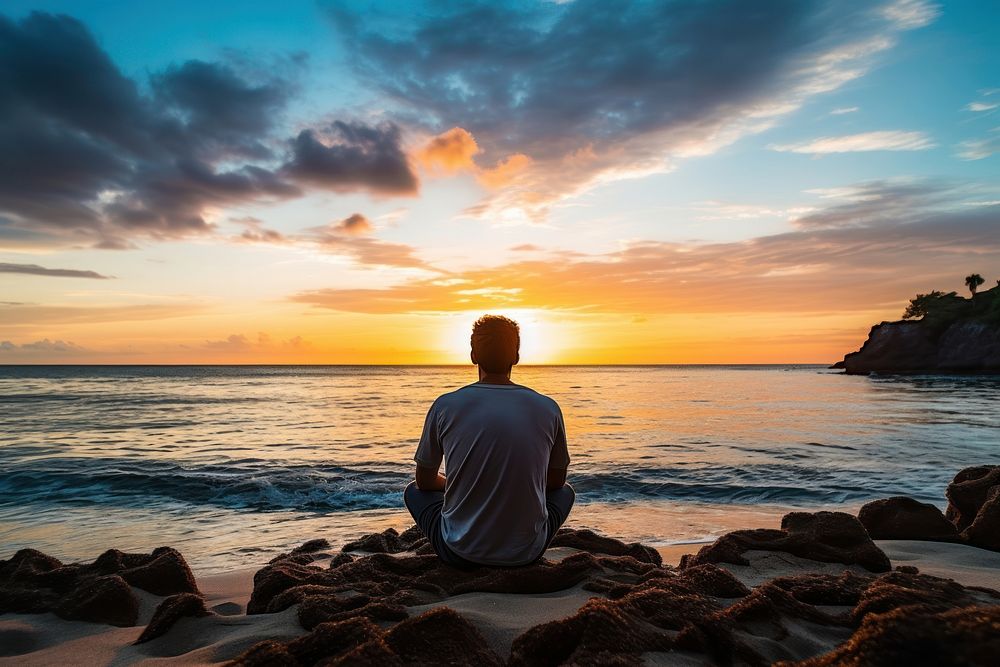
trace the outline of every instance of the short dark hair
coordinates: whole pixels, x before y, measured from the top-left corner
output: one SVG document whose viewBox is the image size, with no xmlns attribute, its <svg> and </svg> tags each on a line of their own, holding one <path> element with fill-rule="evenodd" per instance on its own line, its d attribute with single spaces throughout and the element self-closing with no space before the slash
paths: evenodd
<svg viewBox="0 0 1000 667">
<path fill-rule="evenodd" d="M 507 373 L 517 361 L 520 343 L 519 326 L 515 321 L 504 316 L 486 314 L 482 316 L 474 323 L 470 342 L 477 364 L 488 373 Z"/>
</svg>

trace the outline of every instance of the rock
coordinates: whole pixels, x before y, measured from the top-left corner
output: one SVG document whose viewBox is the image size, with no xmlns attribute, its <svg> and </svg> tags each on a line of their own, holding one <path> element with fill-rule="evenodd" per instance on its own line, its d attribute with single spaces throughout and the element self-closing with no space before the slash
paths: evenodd
<svg viewBox="0 0 1000 667">
<path fill-rule="evenodd" d="M 65 618 L 122 625 L 134 625 L 137 618 L 138 602 L 130 587 L 134 586 L 158 595 L 186 592 L 197 593 L 197 587 L 193 575 L 180 553 L 170 548 L 162 547 L 149 554 L 130 554 L 114 549 L 107 550 L 91 564 L 65 564 L 43 553 L 29 549 L 18 551 L 9 561 L 0 561 L 0 612 L 40 613 L 53 612 Z"/>
<path fill-rule="evenodd" d="M 874 544 L 863 526 L 854 516 L 841 512 L 823 512 L 814 513 L 798 512 L 789 513 L 783 517 L 780 530 L 768 529 L 738 530 L 724 535 L 712 544 L 704 547 L 696 554 L 684 556 L 680 565 L 682 569 L 700 564 L 725 562 L 747 566 L 749 562 L 742 554 L 749 550 L 777 551 L 790 553 L 799 557 L 818 561 L 860 565 L 873 572 L 884 572 L 892 569 L 888 557 Z"/>
<path fill-rule="evenodd" d="M 962 537 L 971 545 L 995 551 L 1000 551 L 1000 485 L 992 486 L 986 500 L 978 511 L 972 524 L 962 532 Z"/>
<path fill-rule="evenodd" d="M 939 296 L 933 307 L 934 312 L 920 319 L 881 323 L 872 327 L 867 339 L 858 351 L 846 355 L 843 360 L 833 367 L 843 367 L 848 374 L 937 372 L 942 373 L 995 373 L 1000 371 L 1000 286 L 978 293 L 971 299 L 966 299 L 953 293 Z"/>
<path fill-rule="evenodd" d="M 161 547 L 154 550 L 150 556 L 143 555 L 139 562 L 121 571 L 121 576 L 130 584 L 156 595 L 171 595 L 179 593 L 199 593 L 193 574 L 186 562 L 179 552 L 169 547 Z"/>
<path fill-rule="evenodd" d="M 630 556 L 640 561 L 658 565 L 662 565 L 662 558 L 656 550 L 650 547 L 637 543 L 626 544 L 618 540 L 599 535 L 589 530 L 573 530 L 561 528 L 551 542 L 550 547 L 569 547 L 579 549 L 593 553 L 603 553 L 615 556 Z"/>
<path fill-rule="evenodd" d="M 206 608 L 204 599 L 201 595 L 192 593 L 179 593 L 166 598 L 157 607 L 152 618 L 140 636 L 134 643 L 141 644 L 163 635 L 182 617 L 202 617 L 212 615 Z"/>
<path fill-rule="evenodd" d="M 948 487 L 946 493 L 949 502 L 946 515 L 957 527 L 963 540 L 974 546 L 1000 552 L 1000 466 L 989 465 L 966 468 L 958 473 Z"/>
<path fill-rule="evenodd" d="M 971 606 L 939 612 L 910 607 L 868 616 L 850 638 L 830 653 L 798 662 L 781 662 L 777 666 L 792 667 L 828 667 L 844 665 L 937 665 L 995 666 L 1000 655 L 1000 607 Z"/>
<path fill-rule="evenodd" d="M 950 542 L 959 541 L 959 534 L 955 527 L 936 506 L 903 496 L 898 496 L 869 502 L 859 510 L 858 518 L 872 539 L 946 541 Z"/>
<path fill-rule="evenodd" d="M 416 617 L 399 623 L 386 632 L 364 617 L 319 624 L 309 634 L 288 642 L 267 641 L 256 645 L 228 665 L 248 667 L 285 664 L 314 665 L 433 665 L 450 664 L 455 665 L 500 666 L 502 662 L 475 627 L 453 610 L 443 607 L 430 610 Z"/>
<path fill-rule="evenodd" d="M 355 541 L 347 543 L 342 549 L 343 552 L 360 551 L 375 553 L 397 553 L 415 550 L 427 542 L 426 538 L 418 527 L 414 525 L 401 534 L 394 529 L 390 528 L 381 533 L 367 535 Z"/>
<path fill-rule="evenodd" d="M 135 626 L 138 616 L 138 602 L 125 580 L 117 574 L 97 577 L 89 577 L 80 582 L 71 593 L 60 600 L 54 611 L 59 616 L 66 619 L 103 623 L 124 627 Z"/>
</svg>

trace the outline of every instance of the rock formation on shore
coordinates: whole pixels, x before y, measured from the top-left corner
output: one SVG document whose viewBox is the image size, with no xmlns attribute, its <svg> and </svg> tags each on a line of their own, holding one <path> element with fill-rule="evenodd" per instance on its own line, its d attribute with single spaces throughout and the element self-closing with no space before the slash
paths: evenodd
<svg viewBox="0 0 1000 667">
<path fill-rule="evenodd" d="M 906 314 L 915 319 L 881 323 L 873 327 L 861 349 L 848 355 L 833 368 L 844 368 L 848 374 L 890 373 L 1000 373 L 1000 285 L 966 299 L 954 293 L 920 295 L 911 302 Z"/>
</svg>

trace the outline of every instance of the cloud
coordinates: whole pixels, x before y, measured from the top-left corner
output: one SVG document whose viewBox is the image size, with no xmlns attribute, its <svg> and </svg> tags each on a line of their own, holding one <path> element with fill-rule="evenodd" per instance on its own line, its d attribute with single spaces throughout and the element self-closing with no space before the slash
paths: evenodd
<svg viewBox="0 0 1000 667">
<path fill-rule="evenodd" d="M 747 134 L 765 130 L 813 96 L 834 89 L 865 74 L 875 55 L 893 45 L 901 31 L 927 24 L 936 13 L 924 2 L 895 3 L 873 12 L 869 3 L 820 1 L 751 3 L 728 0 L 688 4 L 645 2 L 620 4 L 591 0 L 566 3 L 525 3 L 502 7 L 490 2 L 443 3 L 430 12 L 391 3 L 355 9 L 342 2 L 328 10 L 362 79 L 384 95 L 396 116 L 431 133 L 458 127 L 475 137 L 480 164 L 496 164 L 518 154 L 532 161 L 468 213 L 495 220 L 541 221 L 558 202 L 605 182 L 669 170 L 683 157 L 709 154 Z"/>
<path fill-rule="evenodd" d="M 997 108 L 1000 104 L 996 103 L 972 102 L 966 106 L 966 110 L 973 112 L 984 112 L 993 110 Z"/>
<path fill-rule="evenodd" d="M 417 154 L 417 158 L 426 168 L 439 169 L 447 173 L 451 173 L 462 170 L 474 170 L 476 166 L 473 157 L 481 151 L 473 137 L 467 130 L 460 127 L 455 127 L 432 138 Z"/>
<path fill-rule="evenodd" d="M 0 359 L 8 361 L 20 358 L 29 360 L 39 355 L 55 354 L 60 355 L 78 355 L 88 353 L 87 349 L 69 341 L 45 339 L 19 345 L 7 340 L 0 341 Z"/>
<path fill-rule="evenodd" d="M 336 122 L 326 128 L 304 129 L 292 141 L 281 135 L 280 125 L 300 67 L 296 59 L 280 59 L 256 69 L 231 62 L 188 61 L 151 74 L 147 84 L 125 76 L 80 21 L 68 16 L 34 12 L 17 21 L 0 15 L 0 100 L 0 247 L 89 246 L 107 248 L 129 248 L 136 239 L 169 239 L 211 232 L 207 210 L 239 203 L 280 200 L 301 196 L 305 187 L 384 194 L 414 191 L 416 180 L 403 155 L 398 127 Z"/>
<path fill-rule="evenodd" d="M 844 107 L 836 108 L 830 111 L 830 115 L 841 115 L 853 113 L 859 111 L 860 107 L 856 106 L 850 107 Z"/>
<path fill-rule="evenodd" d="M 205 341 L 202 347 L 207 350 L 228 353 L 256 353 L 265 351 L 286 350 L 302 350 L 307 348 L 311 345 L 300 336 L 296 336 L 285 340 L 275 340 L 269 333 L 259 332 L 254 340 L 243 334 L 231 334 L 227 338 L 220 340 Z"/>
<path fill-rule="evenodd" d="M 263 227 L 263 222 L 255 218 L 245 218 L 232 221 L 247 227 L 236 239 L 237 242 L 291 245 L 318 249 L 323 252 L 346 257 L 363 266 L 386 267 L 409 269 L 421 269 L 442 273 L 439 269 L 430 266 L 416 255 L 416 249 L 409 245 L 386 242 L 369 236 L 374 230 L 374 226 L 368 218 L 357 212 L 346 218 L 326 225 L 309 228 L 302 233 L 288 235 Z"/>
<path fill-rule="evenodd" d="M 963 159 L 968 160 L 978 160 L 990 157 L 1000 151 L 1000 127 L 991 129 L 991 134 L 983 139 L 969 140 L 960 143 L 958 147 L 958 156 Z"/>
<path fill-rule="evenodd" d="M 887 4 L 882 10 L 882 14 L 903 29 L 913 29 L 923 27 L 934 21 L 940 14 L 940 8 L 937 4 L 921 0 L 896 0 Z"/>
<path fill-rule="evenodd" d="M 891 226 L 904 223 L 909 220 L 918 212 L 925 214 L 931 211 L 943 213 L 967 202 L 963 191 L 948 183 L 926 180 L 907 179 L 894 181 L 873 181 L 846 188 L 810 190 L 811 193 L 833 202 L 827 207 L 793 218 L 793 224 L 801 228 L 829 228 Z"/>
<path fill-rule="evenodd" d="M 335 121 L 321 133 L 313 130 L 303 130 L 292 142 L 293 158 L 283 167 L 283 172 L 300 181 L 336 191 L 347 191 L 364 187 L 381 194 L 411 195 L 417 193 L 418 181 L 401 146 L 400 128 L 388 122 L 374 127 L 363 124 Z"/>
<path fill-rule="evenodd" d="M 874 131 L 859 134 L 820 138 L 798 143 L 774 145 L 768 146 L 772 151 L 803 153 L 812 155 L 852 152 L 883 151 L 915 151 L 933 148 L 935 144 L 925 133 L 914 131 Z"/>
<path fill-rule="evenodd" d="M 342 233 L 356 236 L 370 234 L 374 228 L 371 222 L 363 215 L 359 213 L 355 213 L 341 221 L 334 227 Z"/>
<path fill-rule="evenodd" d="M 47 268 L 33 264 L 0 263 L 0 273 L 14 273 L 45 276 L 96 279 L 110 279 L 111 277 L 100 274 L 94 271 L 87 270 L 57 269 Z"/>
<path fill-rule="evenodd" d="M 917 290 L 945 289 L 958 284 L 970 265 L 1000 264 L 1000 206 L 963 206 L 970 192 L 927 181 L 906 187 L 889 184 L 864 184 L 842 191 L 825 210 L 800 221 L 797 230 L 738 242 L 690 244 L 638 240 L 614 252 L 595 255 L 555 253 L 502 265 L 450 273 L 447 278 L 420 278 L 382 289 L 317 289 L 292 295 L 291 300 L 321 308 L 362 313 L 437 312 L 529 308 L 585 313 L 659 314 L 773 312 L 821 313 L 899 308 Z M 847 191 L 854 192 L 855 201 L 869 206 L 845 210 Z M 917 193 L 921 187 L 930 193 L 922 199 Z"/>
<path fill-rule="evenodd" d="M 162 320 L 199 314 L 205 310 L 205 304 L 196 303 L 164 304 L 140 304 L 121 306 L 96 305 L 92 306 L 74 306 L 44 305 L 10 302 L 0 302 L 0 320 L 8 327 L 35 327 L 40 325 L 85 323 L 108 324 L 117 322 Z"/>
</svg>

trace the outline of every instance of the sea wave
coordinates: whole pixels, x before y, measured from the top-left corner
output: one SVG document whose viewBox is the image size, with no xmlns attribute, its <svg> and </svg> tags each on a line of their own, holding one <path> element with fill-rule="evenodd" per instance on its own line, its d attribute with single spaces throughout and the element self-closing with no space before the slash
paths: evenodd
<svg viewBox="0 0 1000 667">
<path fill-rule="evenodd" d="M 260 511 L 297 511 L 319 513 L 399 507 L 401 490 L 413 475 L 408 470 L 376 464 L 352 467 L 329 465 L 279 465 L 255 458 L 222 464 L 193 466 L 166 461 L 88 458 L 51 458 L 22 463 L 0 471 L 0 506 L 102 505 L 107 504 L 136 507 L 195 506 Z M 767 464 L 743 466 L 665 467 L 660 466 L 596 469 L 584 467 L 571 471 L 570 480 L 578 493 L 578 502 L 682 501 L 721 504 L 770 504 L 797 506 L 858 502 L 887 495 L 906 494 L 929 502 L 938 499 L 920 478 L 910 481 L 897 470 L 879 473 L 868 470 L 863 476 L 852 470 L 819 470 L 805 466 Z"/>
</svg>

